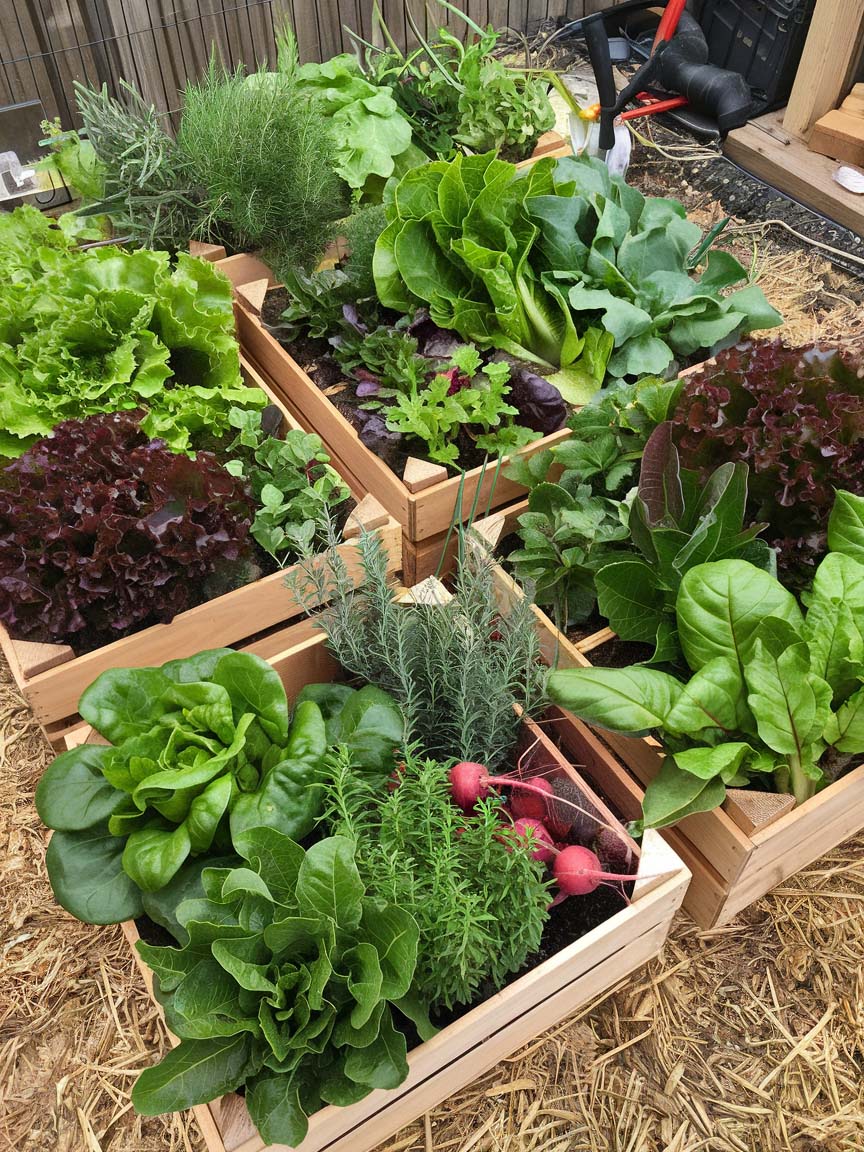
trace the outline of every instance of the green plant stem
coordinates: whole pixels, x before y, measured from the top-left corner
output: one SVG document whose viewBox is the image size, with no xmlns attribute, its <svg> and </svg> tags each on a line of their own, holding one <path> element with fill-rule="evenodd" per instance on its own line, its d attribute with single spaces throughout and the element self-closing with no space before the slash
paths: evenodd
<svg viewBox="0 0 864 1152">
<path fill-rule="evenodd" d="M 800 757 L 796 753 L 788 756 L 789 772 L 789 784 L 798 806 L 815 795 L 816 782 L 810 779 L 803 770 Z"/>
</svg>

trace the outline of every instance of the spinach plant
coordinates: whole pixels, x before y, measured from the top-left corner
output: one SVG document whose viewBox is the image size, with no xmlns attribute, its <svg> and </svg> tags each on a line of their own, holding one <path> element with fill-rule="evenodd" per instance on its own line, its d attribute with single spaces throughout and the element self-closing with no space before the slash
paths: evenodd
<svg viewBox="0 0 864 1152">
<path fill-rule="evenodd" d="M 248 481 L 258 505 L 250 532 L 258 544 L 282 566 L 299 556 L 306 555 L 323 539 L 336 511 L 350 497 L 350 491 L 333 468 L 318 436 L 292 428 L 283 436 L 269 432 L 268 412 L 261 413 L 232 408 L 229 413 L 229 424 L 239 432 L 226 451 L 238 454 L 226 464 L 227 471 Z"/>
<path fill-rule="evenodd" d="M 138 944 L 141 955 L 157 975 L 157 996 L 164 1006 L 167 1024 L 182 1042 L 157 1065 L 142 1072 L 131 1097 L 139 1114 L 154 1115 L 204 1103 L 243 1086 L 248 1110 L 264 1142 L 297 1147 L 306 1138 L 308 1115 L 327 1104 L 350 1105 L 377 1088 L 394 1088 L 407 1077 L 406 1042 L 393 1011 L 401 1007 L 422 1022 L 423 1015 L 409 998 L 416 963 L 418 927 L 407 910 L 369 895 L 354 860 L 355 844 L 340 835 L 320 840 L 306 850 L 276 828 L 252 827 L 234 837 L 239 866 L 206 868 L 200 873 L 200 893 L 182 900 L 176 910 L 179 948 Z"/>
<path fill-rule="evenodd" d="M 520 582 L 532 584 L 537 604 L 551 608 L 560 628 L 580 623 L 592 615 L 597 597 L 595 574 L 626 551 L 629 511 L 624 497 L 638 473 L 644 447 L 654 426 L 666 417 L 680 384 L 646 377 L 635 384 L 619 383 L 601 392 L 567 421 L 573 435 L 560 445 L 511 462 L 504 474 L 529 490 L 529 510 L 519 517 L 520 547 L 507 558 Z"/>
<path fill-rule="evenodd" d="M 756 539 L 765 524 L 743 527 L 747 504 L 748 465 L 739 462 L 720 465 L 701 486 L 697 474 L 682 470 L 669 423 L 657 426 L 644 448 L 638 488 L 627 516 L 628 535 L 638 552 L 608 558 L 594 575 L 598 608 L 612 630 L 623 640 L 654 644 L 653 663 L 676 662 L 680 655 L 675 619 L 675 602 L 682 578 L 690 568 L 710 561 L 732 558 L 744 559 L 767 571 L 775 572 L 774 553 L 764 541 Z"/>
<path fill-rule="evenodd" d="M 864 517 L 864 498 L 840 491 L 829 522 L 829 553 L 818 566 L 805 616 L 794 597 L 769 573 L 739 558 L 695 565 L 682 578 L 675 605 L 680 643 L 692 676 L 685 682 L 660 670 L 643 667 L 572 669 L 553 673 L 548 684 L 551 697 L 586 721 L 619 733 L 642 734 L 656 729 L 663 735 L 669 755 L 645 793 L 645 826 L 661 827 L 723 803 L 726 786 L 756 785 L 791 792 L 801 804 L 841 773 L 864 749 Z"/>
<path fill-rule="evenodd" d="M 301 701 L 291 718 L 281 680 L 272 667 L 255 655 L 216 648 L 154 668 L 112 669 L 99 676 L 80 698 L 79 713 L 110 745 L 83 745 L 60 755 L 46 770 L 37 788 L 36 803 L 42 821 L 55 830 L 47 855 L 48 870 L 57 901 L 80 920 L 106 924 L 141 915 L 143 894 L 164 888 L 188 858 L 229 850 L 234 837 L 252 826 L 268 825 L 297 840 L 311 832 L 321 806 L 320 782 L 327 741 L 324 715 L 312 699 Z M 393 702 L 382 716 L 380 695 L 355 706 L 351 725 L 339 736 L 351 747 L 355 730 L 365 738 L 354 750 L 370 771 L 386 769 L 404 726 Z M 370 745 L 362 714 L 373 704 L 378 707 L 377 723 L 385 725 L 385 747 Z"/>
</svg>

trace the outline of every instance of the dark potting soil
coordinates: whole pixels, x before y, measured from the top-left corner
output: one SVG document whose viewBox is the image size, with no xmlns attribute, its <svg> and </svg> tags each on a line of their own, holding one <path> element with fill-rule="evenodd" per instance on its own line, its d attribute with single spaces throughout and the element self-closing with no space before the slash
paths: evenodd
<svg viewBox="0 0 864 1152">
<path fill-rule="evenodd" d="M 587 619 L 567 629 L 567 637 L 572 643 L 576 644 L 599 631 L 608 627 L 608 621 L 595 609 Z"/>
<path fill-rule="evenodd" d="M 649 660 L 655 651 L 652 645 L 633 641 L 623 641 L 615 637 L 584 654 L 594 667 L 621 668 Z M 574 640 L 569 633 L 568 639 Z"/>
</svg>

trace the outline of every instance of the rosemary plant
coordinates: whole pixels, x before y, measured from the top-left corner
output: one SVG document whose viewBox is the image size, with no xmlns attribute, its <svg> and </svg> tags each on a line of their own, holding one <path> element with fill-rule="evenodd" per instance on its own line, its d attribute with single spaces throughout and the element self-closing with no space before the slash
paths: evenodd
<svg viewBox="0 0 864 1152">
<path fill-rule="evenodd" d="M 512 850 L 498 812 L 499 800 L 484 801 L 474 815 L 466 816 L 451 800 L 446 772 L 439 762 L 420 758 L 414 749 L 407 751 L 397 787 L 390 791 L 352 766 L 350 753 L 343 746 L 330 759 L 331 778 L 325 786 L 325 820 L 331 834 L 349 837 L 356 845 L 355 859 L 369 896 L 393 904 L 411 913 L 421 931 L 413 989 L 432 1009 L 470 1003 L 479 993 L 501 988 L 509 975 L 519 970 L 540 943 L 550 898 L 543 868 L 525 850 Z"/>
<path fill-rule="evenodd" d="M 192 189 L 194 182 L 172 138 L 163 127 L 153 105 L 147 105 L 133 87 L 121 81 L 125 97 L 124 103 L 110 96 L 105 85 L 98 92 L 76 82 L 74 86 L 77 109 L 82 119 L 86 136 L 93 148 L 104 182 L 102 198 L 85 210 L 88 215 L 105 213 L 110 216 L 118 233 L 140 246 L 173 249 L 185 248 L 201 213 Z"/>
<path fill-rule="evenodd" d="M 453 757 L 482 763 L 491 770 L 506 769 L 517 740 L 519 721 L 513 704 L 519 704 L 530 714 L 543 706 L 546 674 L 539 661 L 540 654 L 529 598 L 516 602 L 504 617 L 498 613 L 490 565 L 463 549 L 452 600 L 437 605 L 400 605 L 387 575 L 387 558 L 376 535 L 363 533 L 358 540 L 364 579 L 356 590 L 345 567 L 332 548 L 330 565 L 316 569 L 308 564 L 293 586 L 296 594 L 303 596 L 302 583 L 315 592 L 317 602 L 331 602 L 316 618 L 336 658 L 347 671 L 392 693 L 405 712 L 409 740 L 417 740 L 428 755 L 443 760 Z"/>
<path fill-rule="evenodd" d="M 201 187 L 206 189 L 208 214 L 199 227 L 199 234 L 221 235 L 237 250 L 260 250 L 279 276 L 286 267 L 314 265 L 333 233 L 334 223 L 348 210 L 345 189 L 335 170 L 335 146 L 328 125 L 311 100 L 299 94 L 290 75 L 261 70 L 246 77 L 242 69 L 229 74 L 212 58 L 207 71 L 196 84 L 187 84 L 177 146 Z"/>
</svg>

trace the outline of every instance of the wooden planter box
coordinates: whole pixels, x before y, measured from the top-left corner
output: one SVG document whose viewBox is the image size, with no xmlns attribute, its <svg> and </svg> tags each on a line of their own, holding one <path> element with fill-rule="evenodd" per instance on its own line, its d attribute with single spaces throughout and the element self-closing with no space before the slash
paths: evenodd
<svg viewBox="0 0 864 1152">
<path fill-rule="evenodd" d="M 509 458 L 470 470 L 464 477 L 449 476 L 445 467 L 410 457 L 401 478 L 361 442 L 357 431 L 260 321 L 260 310 L 268 289 L 276 286 L 268 269 L 254 256 L 238 255 L 216 262 L 234 283 L 237 331 L 241 346 L 264 376 L 269 385 L 304 427 L 319 434 L 341 472 L 359 481 L 402 526 L 405 581 L 411 585 L 436 571 L 450 524 L 467 519 L 475 507 L 482 512 L 506 505 L 524 495 L 524 488 L 503 476 Z M 521 453 L 526 456 L 565 440 L 570 433 L 566 427 L 527 446 Z M 455 508 L 462 483 L 461 508 Z"/>
<path fill-rule="evenodd" d="M 284 581 L 295 569 L 288 567 L 177 615 L 169 624 L 157 624 L 78 657 L 69 645 L 36 643 L 12 639 L 4 626 L 0 623 L 0 644 L 17 686 L 52 742 L 56 744 L 76 720 L 78 700 L 83 690 L 104 670 L 119 667 L 158 665 L 170 659 L 186 656 L 206 647 L 228 646 L 242 642 L 301 614 L 303 609 Z M 359 570 L 356 545 L 350 542 L 359 534 L 361 526 L 378 532 L 388 556 L 390 572 L 398 572 L 401 562 L 399 526 L 374 499 L 365 495 L 352 478 L 344 477 L 358 503 L 345 525 L 339 551 L 353 577 Z M 252 366 L 241 358 L 241 368 L 247 384 L 257 384 L 282 411 L 284 431 L 300 427 Z"/>
<path fill-rule="evenodd" d="M 796 808 L 792 797 L 752 790 L 729 789 L 723 807 L 688 817 L 660 833 L 690 869 L 693 878 L 682 905 L 700 927 L 710 928 L 727 922 L 760 897 L 864 827 L 864 763 Z M 573 645 L 545 614 L 536 608 L 545 657 L 559 668 L 592 666 L 587 654 L 616 636 L 607 628 Z M 602 739 L 626 765 L 641 790 L 657 775 L 666 752 L 655 738 L 635 738 L 602 731 Z M 525 508 L 524 502 L 503 513 L 495 514 L 476 524 L 472 538 L 486 551 L 516 527 L 516 518 Z M 499 564 L 494 566 L 494 580 L 503 609 L 524 592 Z"/>
<path fill-rule="evenodd" d="M 660 952 L 689 880 L 688 870 L 659 835 L 650 832 L 643 839 L 631 904 L 473 1010 L 409 1053 L 409 1077 L 392 1091 L 377 1090 L 350 1108 L 326 1107 L 310 1118 L 309 1134 L 299 1152 L 368 1152 L 548 1028 L 596 998 Z M 640 804 L 640 791 L 610 753 L 582 723 L 556 710 L 555 744 L 543 730 L 528 722 L 537 745 L 531 755 L 541 755 L 554 771 L 574 778 L 609 821 L 621 829 L 619 821 L 592 789 L 594 783 L 624 819 L 636 818 Z M 282 650 L 267 657 L 282 677 L 290 700 L 307 683 L 338 678 L 342 672 L 326 649 L 323 635 L 296 624 L 281 632 Z M 252 1125 L 242 1097 L 232 1094 L 193 1109 L 203 1133 L 208 1152 L 262 1152 L 265 1146 Z M 132 948 L 139 935 L 134 922 L 122 926 Z M 151 973 L 133 951 L 148 989 L 152 990 Z M 87 739 L 89 730 L 81 729 L 70 743 Z M 270 1146 L 270 1152 L 287 1152 L 285 1145 Z"/>
<path fill-rule="evenodd" d="M 237 331 L 241 346 L 265 377 L 270 386 L 304 427 L 319 434 L 344 476 L 354 476 L 366 491 L 372 494 L 403 527 L 403 568 L 405 584 L 412 585 L 437 572 L 451 523 L 466 521 L 475 505 L 480 514 L 506 505 L 524 494 L 525 489 L 504 477 L 503 472 L 510 458 L 470 470 L 465 475 L 461 508 L 455 512 L 461 477 L 450 477 L 445 467 L 415 458 L 409 459 L 401 478 L 360 441 L 357 431 L 335 407 L 300 366 L 261 323 L 260 312 L 268 290 L 278 286 L 268 266 L 255 256 L 243 254 L 226 257 L 224 247 L 193 242 L 190 249 L 195 255 L 215 262 L 231 281 L 234 288 Z M 530 158 L 515 166 L 525 168 L 541 158 L 570 156 L 572 148 L 557 132 L 543 134 Z M 568 438 L 566 427 L 527 446 L 520 454 L 529 455 Z M 451 542 L 447 560 L 452 557 L 454 546 Z"/>
</svg>

